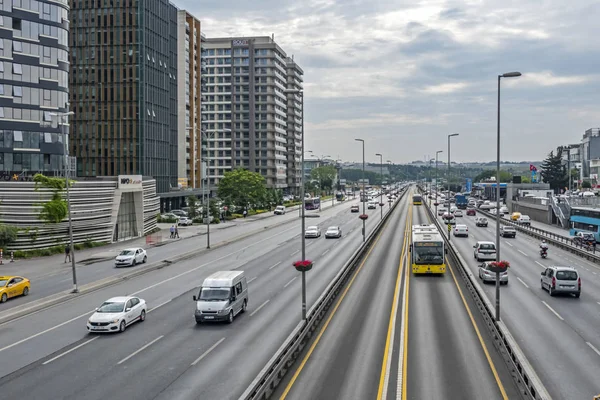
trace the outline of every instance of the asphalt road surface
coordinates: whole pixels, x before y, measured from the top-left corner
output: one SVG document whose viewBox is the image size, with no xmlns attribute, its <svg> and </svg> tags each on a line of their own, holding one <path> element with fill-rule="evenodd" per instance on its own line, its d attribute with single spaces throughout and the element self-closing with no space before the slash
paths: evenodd
<svg viewBox="0 0 600 400">
<path fill-rule="evenodd" d="M 265 232 L 247 241 L 240 241 L 212 251 L 199 258 L 181 262 L 52 308 L 0 326 L 0 357 L 8 362 L 0 364 L 0 391 L 6 396 L 45 398 L 51 393 L 53 398 L 68 399 L 190 399 L 237 399 L 300 320 L 301 314 L 301 290 L 300 275 L 290 264 L 300 258 L 300 230 L 298 221 Z M 307 220 L 307 226 L 318 222 L 322 229 L 332 225 L 340 225 L 345 235 L 340 239 L 307 239 L 307 258 L 315 261 L 315 267 L 307 275 L 307 298 L 309 308 L 362 241 L 361 231 L 362 223 L 347 207 L 338 207 L 322 212 L 320 220 Z M 237 317 L 233 324 L 208 324 L 196 325 L 193 314 L 195 305 L 192 298 L 205 277 L 215 271 L 231 269 L 244 270 L 249 281 L 249 303 L 247 312 Z M 94 308 L 107 298 L 125 294 L 138 295 L 147 301 L 150 311 L 145 322 L 132 325 L 123 334 L 89 335 L 85 329 L 86 319 Z M 372 210 L 367 225 L 368 232 L 377 224 L 380 210 Z"/>
</svg>

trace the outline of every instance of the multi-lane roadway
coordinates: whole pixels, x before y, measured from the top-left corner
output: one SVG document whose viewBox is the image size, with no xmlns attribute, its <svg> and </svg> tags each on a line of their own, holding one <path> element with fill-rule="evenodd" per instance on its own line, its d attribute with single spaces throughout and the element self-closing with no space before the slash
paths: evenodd
<svg viewBox="0 0 600 400">
<path fill-rule="evenodd" d="M 508 370 L 491 343 L 489 335 L 459 277 L 451 267 L 445 276 L 413 277 L 408 264 L 411 226 L 429 222 L 423 207 L 413 206 L 408 195 L 398 207 L 379 236 L 321 330 L 301 361 L 288 374 L 276 394 L 280 399 L 433 399 L 437 398 L 488 399 L 516 398 L 517 392 Z"/>
<path fill-rule="evenodd" d="M 300 223 L 296 217 L 294 221 L 213 250 L 202 255 L 106 288 L 46 310 L 0 326 L 0 356 L 6 362 L 0 363 L 0 391 L 5 396 L 22 396 L 25 392 L 29 398 L 46 398 L 50 392 L 55 399 L 102 399 L 106 398 L 153 399 L 201 398 L 212 399 L 234 399 L 241 394 L 299 321 L 301 314 L 301 281 L 291 264 L 300 258 Z M 322 210 L 320 219 L 309 219 L 307 225 L 317 224 L 324 230 L 331 225 L 340 225 L 343 231 L 342 239 L 307 239 L 307 257 L 315 262 L 315 267 L 307 276 L 307 299 L 310 307 L 362 241 L 362 221 L 349 211 L 350 202 L 343 206 Z M 193 297 L 205 277 L 216 270 L 245 270 L 249 286 L 249 303 L 247 312 L 237 317 L 233 324 L 195 324 Z M 122 334 L 92 335 L 86 333 L 85 322 L 95 307 L 108 298 L 118 295 L 137 295 L 147 301 L 149 309 L 146 321 L 133 325 Z M 380 218 L 380 209 L 368 211 L 367 231 L 372 230 Z"/>
</svg>

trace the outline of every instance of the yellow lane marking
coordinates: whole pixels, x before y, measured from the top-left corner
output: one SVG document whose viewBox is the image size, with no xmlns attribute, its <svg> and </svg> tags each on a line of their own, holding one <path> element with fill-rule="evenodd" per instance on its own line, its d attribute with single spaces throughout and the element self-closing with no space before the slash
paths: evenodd
<svg viewBox="0 0 600 400">
<path fill-rule="evenodd" d="M 367 254 L 354 274 L 346 288 L 338 300 L 335 306 L 315 340 L 312 344 L 304 358 L 285 389 L 280 399 L 281 400 L 286 399 L 294 384 L 315 349 L 324 333 L 328 327 L 332 319 L 349 290 L 352 286 L 354 281 L 365 264 L 374 248 L 378 242 L 382 234 L 385 230 L 391 218 L 386 221 L 384 226 L 371 246 Z"/>
<path fill-rule="evenodd" d="M 406 277 L 405 302 L 405 306 L 406 312 L 404 316 L 404 342 L 402 368 L 403 372 L 402 377 L 403 377 L 402 386 L 402 399 L 405 400 L 407 399 L 407 384 L 408 362 L 408 339 L 409 303 L 410 277 L 411 275 L 408 266 L 405 271 Z M 412 211 L 411 213 L 411 226 L 412 224 Z"/>
<path fill-rule="evenodd" d="M 403 243 L 400 260 L 398 266 L 398 270 L 394 293 L 387 334 L 386 341 L 382 363 L 378 393 L 377 399 L 380 400 L 384 397 L 384 393 L 387 389 L 386 384 L 386 377 L 388 373 L 388 361 L 390 346 L 394 339 L 393 335 L 394 329 L 395 316 L 397 312 L 397 306 L 399 294 L 399 290 L 402 276 L 403 266 L 405 266 L 404 260 L 407 246 L 407 231 L 409 230 L 410 216 L 412 208 L 409 208 L 409 215 L 407 215 L 404 238 Z"/>
</svg>

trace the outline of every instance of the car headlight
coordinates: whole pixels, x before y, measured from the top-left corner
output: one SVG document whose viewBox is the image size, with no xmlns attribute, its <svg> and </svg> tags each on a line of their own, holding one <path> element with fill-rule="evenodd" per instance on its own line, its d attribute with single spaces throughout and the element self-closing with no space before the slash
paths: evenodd
<svg viewBox="0 0 600 400">
<path fill-rule="evenodd" d="M 109 321 L 109 323 L 118 323 L 119 321 L 119 319 L 116 319 Z"/>
</svg>

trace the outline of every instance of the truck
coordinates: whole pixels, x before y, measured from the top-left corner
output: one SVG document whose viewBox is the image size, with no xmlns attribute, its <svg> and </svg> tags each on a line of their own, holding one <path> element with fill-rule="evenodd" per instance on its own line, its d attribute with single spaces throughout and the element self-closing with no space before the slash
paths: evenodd
<svg viewBox="0 0 600 400">
<path fill-rule="evenodd" d="M 455 197 L 456 203 L 456 207 L 459 209 L 466 209 L 468 204 L 468 201 L 465 195 L 461 194 L 456 194 Z"/>
</svg>

